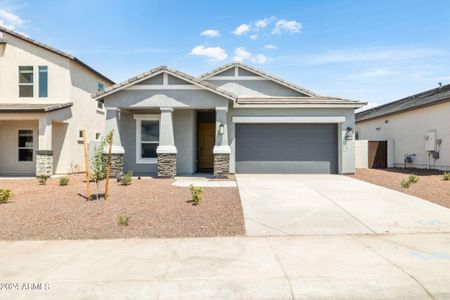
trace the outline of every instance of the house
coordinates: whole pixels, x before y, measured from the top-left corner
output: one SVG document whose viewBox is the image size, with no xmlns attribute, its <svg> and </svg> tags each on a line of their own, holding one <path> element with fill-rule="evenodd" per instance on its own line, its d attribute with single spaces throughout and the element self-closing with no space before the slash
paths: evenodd
<svg viewBox="0 0 450 300">
<path fill-rule="evenodd" d="M 426 168 L 445 170 L 450 170 L 450 84 L 449 84 L 404 98 L 396 101 L 361 112 L 356 114 L 356 130 L 358 139 L 368 140 L 375 149 L 369 149 L 369 157 L 387 167 L 401 167 Z M 387 158 L 388 163 L 384 162 Z"/>
<path fill-rule="evenodd" d="M 241 63 L 231 63 L 198 77 L 193 76 L 165 66 L 158 67 L 115 85 L 93 96 L 96 100 L 104 102 L 106 110 L 106 131 L 114 130 L 113 147 L 114 162 L 119 170 L 132 170 L 139 175 L 157 175 L 170 178 L 178 174 L 190 174 L 200 171 L 211 171 L 218 177 L 226 177 L 230 173 L 337 173 L 342 174 L 354 172 L 354 109 L 364 106 L 361 102 L 332 97 L 326 97 Z"/>
<path fill-rule="evenodd" d="M 105 116 L 104 104 L 92 100 L 91 95 L 113 84 L 112 81 L 75 57 L 0 26 L 0 138 L 1 142 L 0 159 L 0 175 L 43 175 L 62 174 L 84 170 L 82 135 L 82 130 L 86 129 L 88 141 L 98 139 L 104 130 Z"/>
</svg>

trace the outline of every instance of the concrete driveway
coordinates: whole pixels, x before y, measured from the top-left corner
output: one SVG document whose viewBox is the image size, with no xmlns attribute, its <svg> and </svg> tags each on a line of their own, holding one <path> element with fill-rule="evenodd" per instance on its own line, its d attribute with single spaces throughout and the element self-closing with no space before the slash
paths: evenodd
<svg viewBox="0 0 450 300">
<path fill-rule="evenodd" d="M 336 175 L 260 175 L 246 174 L 236 176 L 241 196 L 246 226 L 247 234 L 251 236 L 298 235 L 322 235 L 367 234 L 446 232 L 450 232 L 450 209 L 432 203 L 403 193 L 344 176 Z"/>
</svg>

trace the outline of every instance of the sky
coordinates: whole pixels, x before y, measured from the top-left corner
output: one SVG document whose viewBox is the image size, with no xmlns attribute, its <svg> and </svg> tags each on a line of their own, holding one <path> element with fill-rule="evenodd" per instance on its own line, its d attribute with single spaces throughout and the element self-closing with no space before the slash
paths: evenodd
<svg viewBox="0 0 450 300">
<path fill-rule="evenodd" d="M 357 0 L 235 1 L 155 1 L 109 0 L 83 1 L 30 0 L 26 1 L 0 0 L 0 25 L 24 34 L 75 56 L 113 80 L 119 82 L 160 65 L 167 65 L 193 75 L 198 75 L 235 60 L 243 62 L 324 95 L 364 101 L 371 107 L 437 87 L 439 82 L 450 84 L 450 1 L 417 0 L 361 1 Z"/>
</svg>

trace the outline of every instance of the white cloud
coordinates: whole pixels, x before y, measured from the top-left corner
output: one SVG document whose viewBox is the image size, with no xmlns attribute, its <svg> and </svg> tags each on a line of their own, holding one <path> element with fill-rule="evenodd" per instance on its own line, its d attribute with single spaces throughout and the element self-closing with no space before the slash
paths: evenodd
<svg viewBox="0 0 450 300">
<path fill-rule="evenodd" d="M 257 40 L 259 36 L 258 34 L 252 34 L 254 35 L 250 35 L 250 39 L 253 40 Z"/>
<path fill-rule="evenodd" d="M 277 49 L 278 47 L 274 45 L 270 44 L 268 44 L 264 46 L 264 48 L 269 49 L 273 50 L 271 49 Z"/>
<path fill-rule="evenodd" d="M 15 30 L 17 26 L 22 26 L 25 22 L 24 20 L 17 15 L 3 9 L 0 9 L 0 26 L 2 26 L 10 30 Z"/>
<path fill-rule="evenodd" d="M 250 25 L 246 24 L 242 24 L 236 28 L 232 33 L 239 36 L 247 33 L 250 31 Z"/>
<path fill-rule="evenodd" d="M 301 32 L 302 26 L 302 24 L 296 21 L 292 20 L 281 19 L 275 23 L 275 27 L 272 31 L 273 34 L 280 34 L 284 32 L 289 32 L 296 33 Z"/>
<path fill-rule="evenodd" d="M 203 45 L 198 45 L 191 50 L 191 54 L 194 55 L 205 57 L 212 61 L 220 61 L 224 60 L 228 58 L 228 55 L 224 49 L 220 47 L 206 47 Z"/>
<path fill-rule="evenodd" d="M 269 17 L 271 18 L 266 18 L 255 21 L 254 25 L 255 25 L 256 28 L 261 29 L 266 28 L 275 18 L 273 17 Z"/>
<path fill-rule="evenodd" d="M 252 56 L 253 55 L 249 52 L 243 47 L 239 47 L 234 50 L 235 57 L 232 59 L 235 61 L 242 62 L 251 58 Z"/>
<path fill-rule="evenodd" d="M 262 54 L 258 54 L 254 55 L 250 52 L 245 49 L 245 47 L 239 47 L 234 50 L 235 55 L 233 59 L 234 61 L 243 62 L 247 60 L 259 64 L 264 64 L 270 61 L 270 58 Z"/>
<path fill-rule="evenodd" d="M 212 38 L 217 37 L 221 36 L 220 35 L 220 32 L 216 30 L 210 29 L 208 29 L 204 31 L 199 35 Z"/>
</svg>

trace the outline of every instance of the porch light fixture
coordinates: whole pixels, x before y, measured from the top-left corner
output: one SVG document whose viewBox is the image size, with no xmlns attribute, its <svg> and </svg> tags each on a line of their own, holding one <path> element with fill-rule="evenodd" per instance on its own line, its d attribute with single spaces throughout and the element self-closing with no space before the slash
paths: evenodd
<svg viewBox="0 0 450 300">
<path fill-rule="evenodd" d="M 351 127 L 347 127 L 346 130 L 345 136 L 345 140 L 352 140 L 353 138 L 353 128 Z"/>
<path fill-rule="evenodd" d="M 219 126 L 219 133 L 220 135 L 224 135 L 224 125 L 222 122 Z"/>
</svg>

